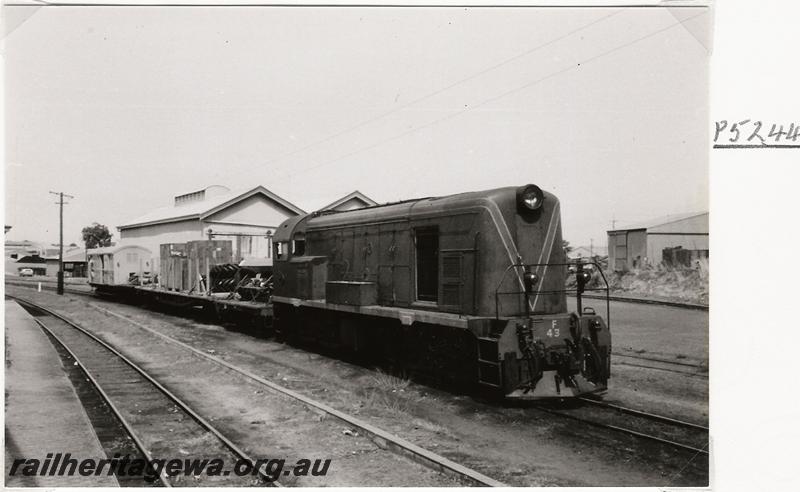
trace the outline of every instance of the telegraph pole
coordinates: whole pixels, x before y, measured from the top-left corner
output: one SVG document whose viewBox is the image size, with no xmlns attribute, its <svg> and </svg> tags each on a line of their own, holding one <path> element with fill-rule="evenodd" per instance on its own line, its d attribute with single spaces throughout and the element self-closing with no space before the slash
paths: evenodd
<svg viewBox="0 0 800 492">
<path fill-rule="evenodd" d="M 59 196 L 59 202 L 55 203 L 59 205 L 59 269 L 57 279 L 57 295 L 63 295 L 64 289 L 63 253 L 63 213 L 64 199 L 65 197 L 74 199 L 76 197 L 63 193 L 65 192 L 56 192 L 50 191 L 49 193 Z"/>
</svg>

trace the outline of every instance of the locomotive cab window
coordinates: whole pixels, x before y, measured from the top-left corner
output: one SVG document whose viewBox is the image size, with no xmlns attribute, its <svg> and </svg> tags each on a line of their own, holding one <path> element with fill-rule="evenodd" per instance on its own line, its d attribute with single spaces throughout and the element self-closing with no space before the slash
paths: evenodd
<svg viewBox="0 0 800 492">
<path fill-rule="evenodd" d="M 417 301 L 437 302 L 438 298 L 438 267 L 439 237 L 437 228 L 423 228 L 415 230 L 416 254 L 416 285 Z"/>
<path fill-rule="evenodd" d="M 275 242 L 274 245 L 274 251 L 275 249 L 274 255 L 276 259 L 281 260 L 286 260 L 288 255 L 288 242 Z"/>
<path fill-rule="evenodd" d="M 305 253 L 305 237 L 303 233 L 299 233 L 294 236 L 292 243 L 292 256 L 303 256 Z"/>
</svg>

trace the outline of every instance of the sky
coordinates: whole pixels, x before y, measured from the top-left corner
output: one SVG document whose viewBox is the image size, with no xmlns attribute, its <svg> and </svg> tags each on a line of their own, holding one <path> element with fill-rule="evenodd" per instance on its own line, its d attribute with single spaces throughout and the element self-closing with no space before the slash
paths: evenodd
<svg viewBox="0 0 800 492">
<path fill-rule="evenodd" d="M 172 201 L 173 196 L 217 183 L 239 190 L 260 184 L 305 210 L 313 210 L 357 189 L 379 202 L 535 183 L 561 200 L 564 237 L 574 245 L 604 245 L 613 219 L 618 226 L 669 214 L 708 210 L 708 73 L 711 14 L 704 8 L 192 8 L 6 7 L 4 54 L 5 224 L 13 226 L 5 239 L 55 242 L 58 238 L 58 208 L 50 191 L 63 191 L 74 196 L 65 208 L 65 242 L 80 242 L 80 229 L 94 222 L 114 227 Z"/>
</svg>

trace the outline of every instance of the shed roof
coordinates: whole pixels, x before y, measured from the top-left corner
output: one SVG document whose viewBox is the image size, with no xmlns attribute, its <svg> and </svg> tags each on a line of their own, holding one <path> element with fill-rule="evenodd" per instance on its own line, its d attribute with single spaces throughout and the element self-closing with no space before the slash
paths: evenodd
<svg viewBox="0 0 800 492">
<path fill-rule="evenodd" d="M 86 250 L 86 254 L 89 255 L 114 254 L 125 249 L 139 249 L 144 250 L 149 252 L 149 249 L 141 246 L 135 245 L 116 245 L 106 247 L 94 248 Z"/>
<path fill-rule="evenodd" d="M 635 223 L 628 226 L 615 228 L 607 232 L 625 231 L 645 229 L 649 229 L 700 216 L 704 215 L 708 215 L 709 212 L 688 212 L 690 213 L 674 214 L 663 216 L 646 221 Z"/>
<path fill-rule="evenodd" d="M 86 261 L 86 249 L 80 248 L 73 251 L 65 252 L 63 260 L 65 262 L 79 262 Z"/>
<path fill-rule="evenodd" d="M 239 191 L 212 197 L 207 199 L 175 206 L 160 207 L 117 227 L 119 230 L 187 220 L 200 220 L 230 206 L 259 194 L 263 195 L 270 200 L 297 214 L 304 214 L 303 210 L 259 185 L 245 191 Z"/>
<path fill-rule="evenodd" d="M 374 206 L 378 204 L 376 202 L 359 191 L 357 189 L 351 193 L 321 208 L 320 210 L 326 210 L 333 209 L 351 200 L 356 200 L 362 202 L 366 208 L 366 206 Z"/>
</svg>

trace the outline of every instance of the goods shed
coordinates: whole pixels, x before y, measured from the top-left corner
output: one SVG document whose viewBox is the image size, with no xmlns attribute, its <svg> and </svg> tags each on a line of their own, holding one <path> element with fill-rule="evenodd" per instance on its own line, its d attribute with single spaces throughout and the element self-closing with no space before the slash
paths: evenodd
<svg viewBox="0 0 800 492">
<path fill-rule="evenodd" d="M 120 244 L 138 245 L 153 251 L 153 272 L 161 272 L 159 254 L 162 244 L 177 244 L 206 239 L 231 241 L 232 261 L 237 262 L 246 259 L 258 259 L 271 261 L 271 234 L 285 219 L 304 213 L 303 210 L 261 186 L 239 191 L 232 191 L 223 186 L 215 185 L 203 189 L 175 196 L 172 204 L 152 211 L 117 227 L 120 234 Z"/>
<path fill-rule="evenodd" d="M 697 212 L 663 217 L 654 220 L 608 231 L 608 245 L 609 265 L 616 271 L 623 271 L 666 263 L 671 264 L 689 264 L 691 260 L 708 257 L 709 249 L 709 212 Z"/>
</svg>

